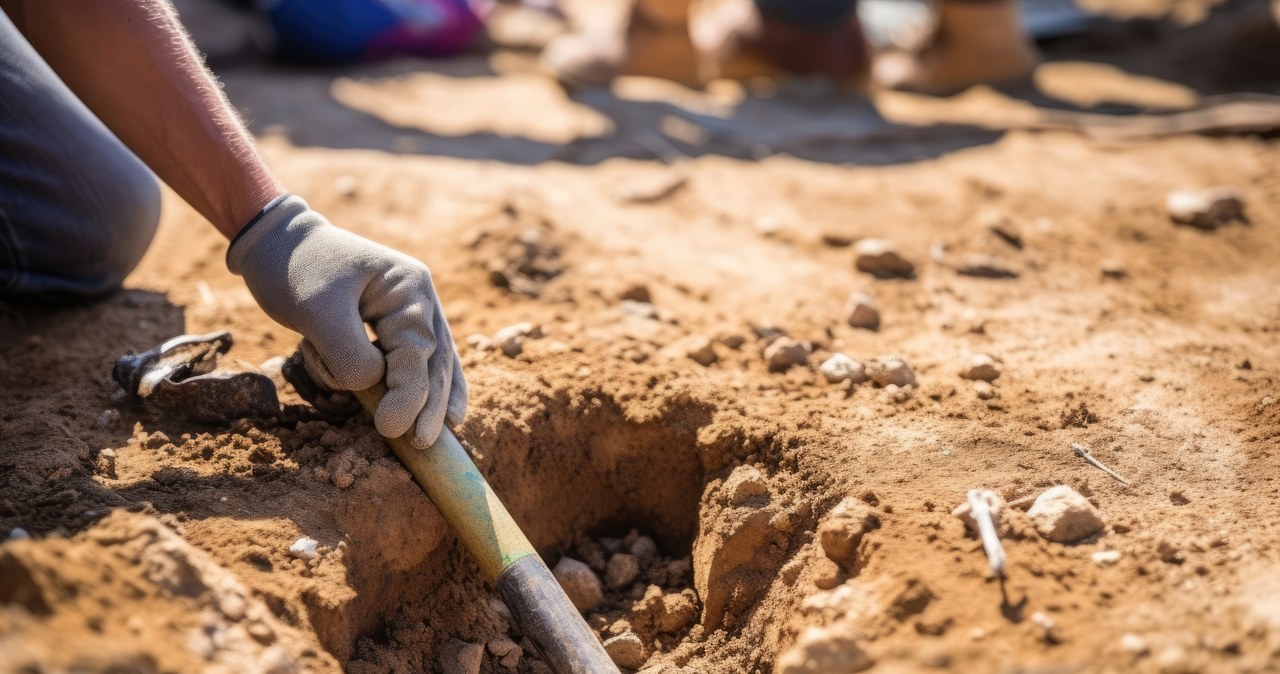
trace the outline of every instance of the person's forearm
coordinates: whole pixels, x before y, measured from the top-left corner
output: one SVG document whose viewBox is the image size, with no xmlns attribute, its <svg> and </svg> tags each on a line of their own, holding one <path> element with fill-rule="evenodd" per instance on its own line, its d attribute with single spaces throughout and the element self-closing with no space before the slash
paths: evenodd
<svg viewBox="0 0 1280 674">
<path fill-rule="evenodd" d="M 0 0 L 0 6 L 75 94 L 168 185 L 230 239 L 263 207 L 281 191 L 215 80 L 203 66 L 167 0 L 81 0 L 70 4 L 45 0 Z"/>
</svg>

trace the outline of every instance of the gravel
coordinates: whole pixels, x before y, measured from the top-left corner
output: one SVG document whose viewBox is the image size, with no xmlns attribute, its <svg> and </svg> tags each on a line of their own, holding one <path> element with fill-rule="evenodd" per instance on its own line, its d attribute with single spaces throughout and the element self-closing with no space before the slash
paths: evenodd
<svg viewBox="0 0 1280 674">
<path fill-rule="evenodd" d="M 1203 190 L 1183 190 L 1171 192 L 1166 196 L 1166 208 L 1172 221 L 1177 224 L 1188 225 L 1203 229 L 1213 229 L 1233 221 L 1247 222 L 1244 212 L 1244 201 L 1239 192 L 1231 188 L 1222 187 Z"/>
<path fill-rule="evenodd" d="M 872 330 L 877 330 L 880 324 L 881 318 L 877 302 L 872 296 L 864 292 L 854 292 L 847 300 L 844 310 L 844 319 L 850 327 Z"/>
<path fill-rule="evenodd" d="M 820 370 L 827 382 L 832 383 L 839 383 L 847 380 L 857 384 L 867 381 L 868 377 L 863 365 L 842 353 L 836 353 L 826 360 L 820 365 Z"/>
<path fill-rule="evenodd" d="M 603 641 L 603 647 L 610 658 L 621 668 L 634 670 L 640 668 L 647 659 L 644 644 L 638 635 L 631 631 L 627 631 Z"/>
<path fill-rule="evenodd" d="M 812 349 L 808 343 L 785 337 L 779 337 L 764 349 L 763 354 L 770 372 L 783 372 L 793 366 L 806 365 Z"/>
<path fill-rule="evenodd" d="M 601 602 L 603 598 L 603 590 L 600 578 L 596 574 L 588 565 L 580 561 L 567 557 L 562 557 L 552 571 L 554 576 L 575 607 L 580 611 L 585 613 L 594 610 Z"/>
<path fill-rule="evenodd" d="M 907 278 L 913 276 L 915 270 L 914 265 L 903 257 L 898 251 L 892 242 L 882 239 L 862 239 L 855 245 L 855 266 L 857 270 L 874 275 L 878 278 Z"/>
<path fill-rule="evenodd" d="M 625 588 L 635 581 L 641 571 L 638 561 L 634 555 L 627 553 L 616 553 L 610 557 L 605 574 L 605 583 L 608 588 L 614 590 Z"/>
<path fill-rule="evenodd" d="M 303 537 L 298 539 L 289 547 L 288 552 L 293 557 L 306 561 L 315 560 L 318 556 L 317 548 L 318 541 L 309 537 Z"/>
<path fill-rule="evenodd" d="M 974 354 L 969 362 L 960 373 L 961 378 L 991 383 L 1001 375 L 1004 366 L 991 356 L 986 354 Z"/>
<path fill-rule="evenodd" d="M 1105 525 L 1102 515 L 1087 499 L 1069 486 L 1059 485 L 1040 494 L 1028 511 L 1029 516 L 1042 536 L 1048 540 L 1061 543 L 1074 543 L 1102 531 Z"/>
<path fill-rule="evenodd" d="M 890 356 L 875 358 L 865 364 L 866 375 L 877 384 L 883 387 L 894 385 L 900 387 L 913 386 L 917 383 L 915 376 L 909 365 L 900 357 Z"/>
</svg>

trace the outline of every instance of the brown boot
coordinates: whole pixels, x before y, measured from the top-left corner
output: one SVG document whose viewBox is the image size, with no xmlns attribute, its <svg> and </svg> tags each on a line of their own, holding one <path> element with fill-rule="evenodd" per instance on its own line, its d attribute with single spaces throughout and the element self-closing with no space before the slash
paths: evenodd
<svg viewBox="0 0 1280 674">
<path fill-rule="evenodd" d="M 689 0 L 637 0 L 633 5 L 622 35 L 569 34 L 552 41 L 543 52 L 541 59 L 543 66 L 562 83 L 574 86 L 604 85 L 618 75 L 637 75 L 663 78 L 694 87 L 701 85 L 698 57 L 689 34 L 688 8 Z"/>
<path fill-rule="evenodd" d="M 870 69 L 869 50 L 856 15 L 824 25 L 796 24 L 752 10 L 746 11 L 729 10 L 709 19 L 710 26 L 698 35 L 698 41 L 708 54 L 705 69 L 708 76 L 744 81 L 759 77 L 777 77 L 791 75 L 822 75 L 851 88 L 864 89 L 869 79 Z"/>
<path fill-rule="evenodd" d="M 954 93 L 979 83 L 1003 83 L 1027 78 L 1039 61 L 1038 53 L 1023 28 L 1015 0 L 941 0 L 935 34 L 923 49 L 913 54 L 895 53 L 880 58 L 875 66 L 876 78 L 882 85 L 892 88 L 942 95 Z"/>
</svg>

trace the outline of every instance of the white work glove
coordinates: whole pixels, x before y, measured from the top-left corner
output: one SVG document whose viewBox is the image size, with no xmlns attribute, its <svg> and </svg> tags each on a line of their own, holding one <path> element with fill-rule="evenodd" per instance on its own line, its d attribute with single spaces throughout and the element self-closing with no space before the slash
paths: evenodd
<svg viewBox="0 0 1280 674">
<path fill-rule="evenodd" d="M 229 270 L 243 277 L 254 298 L 271 318 L 303 335 L 302 352 L 311 377 L 335 390 L 364 390 L 386 378 L 387 392 L 374 416 L 376 429 L 385 437 L 398 437 L 413 429 L 413 443 L 423 449 L 435 441 L 445 423 L 460 424 L 467 409 L 467 389 L 451 333 L 426 266 L 415 259 L 330 224 L 300 197 L 286 194 L 270 204 L 233 241 L 226 256 Z M 371 343 L 364 328 L 371 323 L 382 349 Z"/>
</svg>

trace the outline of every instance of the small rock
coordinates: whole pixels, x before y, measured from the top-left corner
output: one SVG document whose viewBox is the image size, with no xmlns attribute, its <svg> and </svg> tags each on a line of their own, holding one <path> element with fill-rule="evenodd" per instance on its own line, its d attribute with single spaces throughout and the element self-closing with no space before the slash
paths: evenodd
<svg viewBox="0 0 1280 674">
<path fill-rule="evenodd" d="M 1105 260 L 1100 266 L 1100 271 L 1103 278 L 1114 280 L 1121 280 L 1128 277 L 1128 271 L 1122 262 L 1114 260 Z"/>
<path fill-rule="evenodd" d="M 658 313 L 654 305 L 648 302 L 643 302 L 631 300 L 622 300 L 619 304 L 619 308 L 624 315 L 632 316 L 641 318 L 652 319 L 658 318 Z"/>
<path fill-rule="evenodd" d="M 794 340 L 786 337 L 779 337 L 763 350 L 763 355 L 771 372 L 783 372 L 793 366 L 806 365 L 812 349 L 810 345 L 806 342 Z"/>
<path fill-rule="evenodd" d="M 854 242 L 855 237 L 845 233 L 832 230 L 825 230 L 820 235 L 820 239 L 823 244 L 833 247 L 842 248 L 850 246 Z"/>
<path fill-rule="evenodd" d="M 985 499 L 988 507 L 997 526 L 999 525 L 1001 512 L 1005 505 L 1004 500 L 993 491 L 984 490 L 980 493 Z M 952 515 L 961 520 L 970 531 L 978 533 L 977 523 L 972 517 L 970 505 L 967 499 L 952 511 Z"/>
<path fill-rule="evenodd" d="M 508 357 L 514 358 L 522 353 L 524 340 L 528 338 L 535 339 L 541 335 L 541 328 L 534 324 L 526 322 L 504 327 L 495 333 L 492 340 L 492 344 Z"/>
<path fill-rule="evenodd" d="M 99 451 L 95 467 L 98 473 L 110 479 L 116 479 L 117 475 L 116 468 L 117 456 L 115 450 L 109 448 Z"/>
<path fill-rule="evenodd" d="M 657 559 L 658 555 L 658 549 L 656 544 L 651 537 L 641 535 L 629 547 L 629 552 L 643 565 L 647 565 Z"/>
<path fill-rule="evenodd" d="M 836 353 L 819 365 L 821 372 L 828 383 L 839 383 L 847 380 L 857 384 L 867 381 L 868 377 L 862 364 L 841 353 Z"/>
<path fill-rule="evenodd" d="M 358 188 L 358 181 L 353 175 L 342 175 L 335 178 L 333 186 L 335 192 L 345 198 L 352 198 L 357 194 Z"/>
<path fill-rule="evenodd" d="M 629 586 L 638 576 L 640 572 L 638 561 L 635 556 L 627 553 L 617 553 L 610 557 L 606 571 L 605 583 L 608 588 L 616 590 Z"/>
<path fill-rule="evenodd" d="M 1122 556 L 1121 552 L 1114 550 L 1104 550 L 1095 552 L 1091 556 L 1094 563 L 1101 567 L 1107 567 L 1118 563 Z"/>
<path fill-rule="evenodd" d="M 960 376 L 965 379 L 988 382 L 992 382 L 1001 375 L 1003 367 L 997 360 L 986 354 L 974 354 L 967 366 L 960 372 Z"/>
<path fill-rule="evenodd" d="M 1017 270 L 995 257 L 983 254 L 974 253 L 963 256 L 955 266 L 956 272 L 962 275 L 974 277 L 996 279 L 1008 279 L 1017 278 L 1021 275 Z"/>
<path fill-rule="evenodd" d="M 881 319 L 877 303 L 873 297 L 864 292 L 854 292 L 847 301 L 844 310 L 844 319 L 850 327 L 877 330 Z"/>
<path fill-rule="evenodd" d="M 871 274 L 879 278 L 896 278 L 911 277 L 914 273 L 914 265 L 901 256 L 894 245 L 887 240 L 870 238 L 859 241 L 855 248 L 855 267 L 860 271 Z"/>
<path fill-rule="evenodd" d="M 713 341 L 705 336 L 698 336 L 689 340 L 685 347 L 685 355 L 690 359 L 707 368 L 718 361 L 718 356 L 714 348 Z"/>
<path fill-rule="evenodd" d="M 880 527 L 879 516 L 872 508 L 854 497 L 846 497 L 824 517 L 817 530 L 819 542 L 826 556 L 846 568 L 851 568 L 856 560 L 858 546 L 865 534 Z"/>
<path fill-rule="evenodd" d="M 818 589 L 825 590 L 830 590 L 840 585 L 844 581 L 843 573 L 838 564 L 827 557 L 823 556 L 816 559 L 813 564 L 812 573 L 813 583 Z"/>
<path fill-rule="evenodd" d="M 487 643 L 487 651 L 500 662 L 499 663 L 504 669 L 516 669 L 523 655 L 521 647 L 513 641 L 505 637 L 500 637 Z"/>
<path fill-rule="evenodd" d="M 1048 643 L 1057 643 L 1058 640 L 1055 632 L 1056 626 L 1055 621 L 1046 614 L 1042 612 L 1036 611 L 1030 617 L 1030 622 L 1041 630 L 1041 638 Z"/>
<path fill-rule="evenodd" d="M 634 670 L 640 668 L 648 660 L 644 645 L 639 636 L 631 631 L 626 631 L 604 641 L 603 646 L 606 652 L 616 665 L 622 668 Z"/>
<path fill-rule="evenodd" d="M 276 356 L 263 361 L 258 368 L 259 372 L 271 379 L 277 388 L 282 388 L 288 383 L 283 372 L 287 359 L 285 356 Z"/>
<path fill-rule="evenodd" d="M 1048 540 L 1061 543 L 1073 543 L 1102 531 L 1105 525 L 1102 515 L 1088 500 L 1069 486 L 1060 485 L 1049 489 L 1039 495 L 1028 511 L 1029 516 L 1042 536 Z"/>
<path fill-rule="evenodd" d="M 985 381 L 978 381 L 974 383 L 973 388 L 976 397 L 981 400 L 989 400 L 994 399 L 997 395 L 996 389 L 989 383 Z"/>
<path fill-rule="evenodd" d="M 647 285 L 640 283 L 632 283 L 624 288 L 618 295 L 618 300 L 622 301 L 624 300 L 645 303 L 651 303 L 652 299 L 650 290 Z"/>
<path fill-rule="evenodd" d="M 783 230 L 784 226 L 781 220 L 774 216 L 765 215 L 757 218 L 754 224 L 755 229 L 761 236 L 768 237 L 775 236 Z"/>
<path fill-rule="evenodd" d="M 150 449 L 159 449 L 168 444 L 170 444 L 170 439 L 166 434 L 160 431 L 156 431 L 147 435 L 146 439 L 143 442 L 143 446 Z"/>
<path fill-rule="evenodd" d="M 755 497 L 768 494 L 768 487 L 764 474 L 754 466 L 743 465 L 734 469 L 724 483 L 723 491 L 730 505 L 737 506 L 743 505 Z"/>
<path fill-rule="evenodd" d="M 1247 221 L 1244 214 L 1244 203 L 1240 193 L 1230 188 L 1216 188 L 1204 190 L 1183 190 L 1169 193 L 1166 198 L 1166 208 L 1173 223 L 1188 225 L 1204 229 L 1213 229 L 1235 220 Z"/>
<path fill-rule="evenodd" d="M 442 674 L 478 674 L 481 670 L 485 649 L 484 644 L 464 642 L 457 640 L 452 640 L 440 647 L 436 662 Z"/>
<path fill-rule="evenodd" d="M 851 625 L 838 623 L 829 627 L 809 626 L 799 636 L 795 644 L 779 657 L 774 668 L 774 674 L 851 674 L 869 669 L 875 662 L 862 648 Z"/>
<path fill-rule="evenodd" d="M 1119 649 L 1135 656 L 1145 655 L 1149 652 L 1149 646 L 1144 638 L 1134 633 L 1126 633 L 1119 640 Z"/>
<path fill-rule="evenodd" d="M 1192 674 L 1201 670 L 1193 666 L 1191 657 L 1183 647 L 1178 645 L 1169 645 L 1161 650 L 1154 658 L 1155 670 L 1160 674 Z"/>
<path fill-rule="evenodd" d="M 28 531 L 20 527 L 15 527 L 8 533 L 8 540 L 22 540 L 29 539 L 30 535 Z"/>
<path fill-rule="evenodd" d="M 599 577 L 588 565 L 580 561 L 567 557 L 562 557 L 553 570 L 553 575 L 576 608 L 583 613 L 591 612 L 599 605 L 603 598 L 603 591 Z"/>
<path fill-rule="evenodd" d="M 106 430 L 114 429 L 118 426 L 121 416 L 117 410 L 113 409 L 106 409 L 97 417 L 96 424 L 98 428 Z"/>
<path fill-rule="evenodd" d="M 289 547 L 288 551 L 291 556 L 306 561 L 312 560 L 318 557 L 317 547 L 319 542 L 314 539 L 309 537 L 303 537 L 298 539 Z"/>
<path fill-rule="evenodd" d="M 917 383 L 914 373 L 906 362 L 902 358 L 890 356 L 876 358 L 866 363 L 865 368 L 866 375 L 877 384 L 881 386 L 895 385 L 900 387 L 913 386 Z"/>
<path fill-rule="evenodd" d="M 657 585 L 649 585 L 642 599 L 633 606 L 631 621 L 640 630 L 654 634 L 678 632 L 694 620 L 697 614 L 695 596 L 692 590 L 666 593 Z"/>
</svg>

